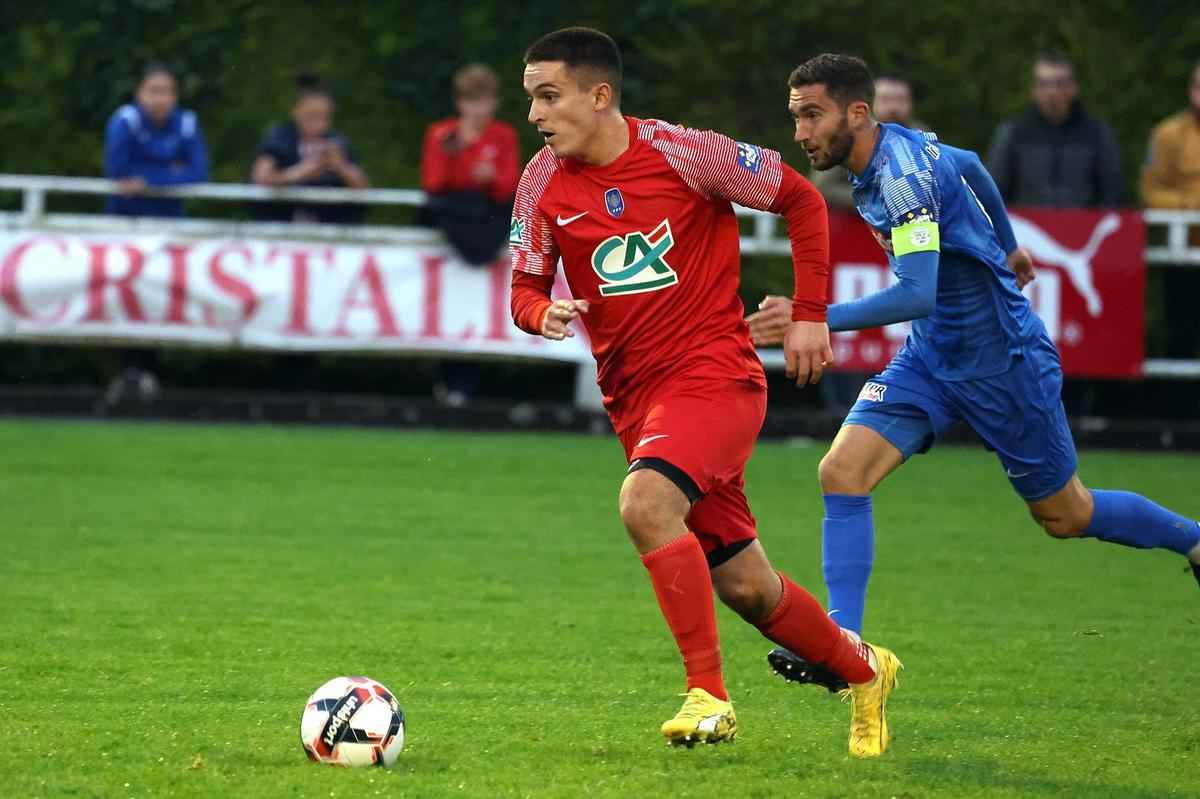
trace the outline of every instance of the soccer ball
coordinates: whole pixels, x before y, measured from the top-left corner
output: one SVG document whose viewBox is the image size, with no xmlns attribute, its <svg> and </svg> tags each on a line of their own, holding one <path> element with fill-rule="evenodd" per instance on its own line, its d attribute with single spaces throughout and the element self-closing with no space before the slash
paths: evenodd
<svg viewBox="0 0 1200 799">
<path fill-rule="evenodd" d="M 332 679 L 317 689 L 307 701 L 300 725 L 301 742 L 308 757 L 317 762 L 350 767 L 375 766 L 390 767 L 401 752 L 405 737 L 405 721 L 404 714 L 393 694 L 381 683 L 363 676 L 345 676 Z"/>
</svg>

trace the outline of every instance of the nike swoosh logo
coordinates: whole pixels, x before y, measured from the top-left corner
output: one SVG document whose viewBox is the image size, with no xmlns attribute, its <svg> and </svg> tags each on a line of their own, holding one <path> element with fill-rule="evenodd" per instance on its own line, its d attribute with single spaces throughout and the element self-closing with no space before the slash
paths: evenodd
<svg viewBox="0 0 1200 799">
<path fill-rule="evenodd" d="M 638 441 L 635 448 L 640 447 L 646 444 L 659 439 L 669 437 L 669 434 L 661 434 L 645 437 Z"/>
<path fill-rule="evenodd" d="M 1031 474 L 1031 472 L 1015 473 L 1010 470 L 1006 469 L 1006 473 L 1008 477 L 1014 479 L 1018 479 L 1027 476 Z"/>
<path fill-rule="evenodd" d="M 589 211 L 584 211 L 573 216 L 565 218 L 560 215 L 555 216 L 558 226 L 565 226 L 581 218 L 586 215 Z"/>
</svg>

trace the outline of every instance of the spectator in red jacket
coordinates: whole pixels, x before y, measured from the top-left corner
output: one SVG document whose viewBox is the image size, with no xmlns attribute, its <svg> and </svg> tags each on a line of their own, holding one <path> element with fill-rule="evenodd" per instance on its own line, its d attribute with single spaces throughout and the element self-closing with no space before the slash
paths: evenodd
<svg viewBox="0 0 1200 799">
<path fill-rule="evenodd" d="M 517 134 L 513 127 L 494 118 L 499 102 L 499 80 L 491 69 L 481 64 L 468 64 L 454 75 L 455 104 L 459 115 L 432 124 L 425 133 L 421 166 L 422 188 L 429 194 L 427 215 L 432 224 L 442 230 L 453 247 L 467 263 L 478 265 L 490 263 L 497 255 L 507 236 L 512 201 L 520 174 Z"/>
</svg>

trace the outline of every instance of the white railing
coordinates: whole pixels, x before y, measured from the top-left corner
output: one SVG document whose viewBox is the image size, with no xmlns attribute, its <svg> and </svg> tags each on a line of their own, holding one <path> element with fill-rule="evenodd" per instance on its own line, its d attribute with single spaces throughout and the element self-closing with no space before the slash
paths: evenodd
<svg viewBox="0 0 1200 799">
<path fill-rule="evenodd" d="M 116 182 L 106 179 L 10 174 L 0 174 L 0 192 L 21 192 L 21 212 L 0 213 L 0 227 L 32 227 L 77 231 L 159 231 L 197 237 L 250 235 L 307 239 L 418 244 L 439 239 L 440 233 L 420 227 L 358 225 L 347 226 L 304 223 L 277 223 L 206 219 L 159 219 L 46 213 L 46 196 L 52 194 L 110 195 L 116 192 Z M 146 196 L 245 201 L 320 203 L 343 203 L 414 207 L 424 204 L 424 192 L 411 189 L 356 189 L 309 187 L 268 187 L 241 184 L 203 183 L 149 189 Z M 1200 246 L 1192 245 L 1192 230 L 1200 230 L 1200 210 L 1146 209 L 1142 214 L 1148 229 L 1165 228 L 1166 244 L 1146 247 L 1146 263 L 1158 267 L 1200 267 Z M 777 232 L 777 215 L 737 206 L 738 215 L 753 219 L 753 231 L 741 237 L 741 252 L 750 255 L 789 255 L 789 239 Z M 1144 366 L 1145 376 L 1200 379 L 1200 360 L 1149 359 Z M 760 353 L 767 368 L 783 368 L 783 356 L 779 350 L 765 350 Z"/>
</svg>

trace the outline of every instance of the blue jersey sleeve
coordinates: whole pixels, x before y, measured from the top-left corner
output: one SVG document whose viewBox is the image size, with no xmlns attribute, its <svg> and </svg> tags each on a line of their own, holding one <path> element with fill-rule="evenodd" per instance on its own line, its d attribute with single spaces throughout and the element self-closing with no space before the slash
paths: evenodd
<svg viewBox="0 0 1200 799">
<path fill-rule="evenodd" d="M 922 318 L 931 314 L 936 306 L 939 256 L 937 252 L 923 251 L 910 253 L 895 259 L 898 282 L 887 288 L 857 300 L 830 306 L 827 311 L 828 327 L 833 331 L 858 330 Z"/>
<path fill-rule="evenodd" d="M 975 152 L 946 145 L 940 145 L 943 151 L 952 157 L 963 179 L 989 218 L 1001 246 L 1006 254 L 1012 253 L 1018 247 L 1000 189 Z"/>
<path fill-rule="evenodd" d="M 931 143 L 924 148 L 918 150 L 910 140 L 895 139 L 889 150 L 884 172 L 880 177 L 879 190 L 890 224 L 893 229 L 909 223 L 921 215 L 936 224 L 940 216 L 941 202 L 932 159 L 941 153 L 937 150 L 938 145 Z"/>
<path fill-rule="evenodd" d="M 105 131 L 104 154 L 104 175 L 111 179 L 127 178 L 131 176 L 130 167 L 132 156 L 133 137 L 122 109 L 118 109 L 110 118 Z"/>
</svg>

